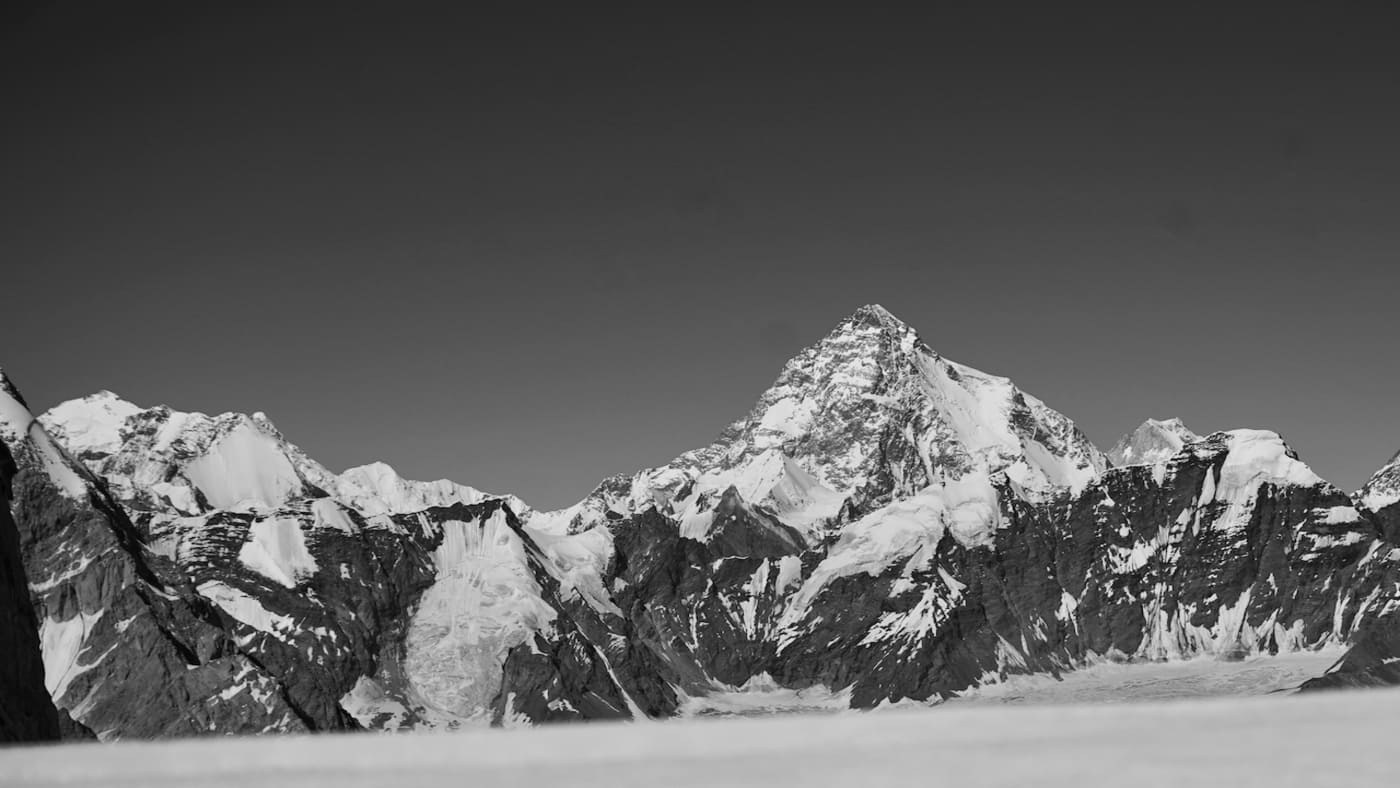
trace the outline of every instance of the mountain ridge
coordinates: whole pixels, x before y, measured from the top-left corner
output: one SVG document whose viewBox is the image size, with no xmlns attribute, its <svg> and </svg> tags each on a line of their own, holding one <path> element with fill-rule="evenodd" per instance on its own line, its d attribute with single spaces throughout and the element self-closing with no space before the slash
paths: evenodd
<svg viewBox="0 0 1400 788">
<path fill-rule="evenodd" d="M 753 408 L 705 445 L 665 465 L 609 478 L 572 507 L 545 512 L 453 482 L 412 482 L 380 462 L 332 473 L 291 444 L 262 413 L 208 415 L 132 405 L 107 391 L 59 404 L 35 420 L 15 392 L 0 410 L 0 438 L 22 447 L 18 498 L 34 605 L 53 637 L 45 656 L 75 675 L 52 691 L 57 704 L 102 738 L 232 732 L 427 727 L 674 716 L 693 698 L 771 682 L 793 690 L 822 686 L 860 708 L 903 700 L 932 701 L 1020 673 L 1057 673 L 1100 658 L 1143 660 L 1278 652 L 1370 640 L 1333 682 L 1384 680 L 1386 601 L 1397 596 L 1383 517 L 1311 472 L 1275 432 L 1242 429 L 1197 436 L 1176 420 L 1148 421 L 1106 456 L 1067 418 L 1003 378 L 945 359 L 885 309 L 867 304 L 787 363 Z M 147 683 L 187 688 L 134 701 L 102 680 L 164 642 L 170 656 L 143 665 Z M 148 635 L 126 639 L 106 611 L 119 608 Z M 204 710 L 192 702 L 204 691 L 229 701 Z"/>
</svg>

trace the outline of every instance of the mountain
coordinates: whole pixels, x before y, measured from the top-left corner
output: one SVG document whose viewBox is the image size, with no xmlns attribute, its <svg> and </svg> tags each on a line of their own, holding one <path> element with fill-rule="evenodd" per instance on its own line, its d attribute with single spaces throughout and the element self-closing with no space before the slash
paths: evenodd
<svg viewBox="0 0 1400 788">
<path fill-rule="evenodd" d="M 1115 467 L 1145 464 L 1149 465 L 1168 460 L 1186 445 L 1200 440 L 1200 436 L 1191 431 L 1177 418 L 1166 420 L 1149 419 L 1132 432 L 1120 439 L 1108 453 L 1108 461 Z"/>
<path fill-rule="evenodd" d="M 1004 379 L 944 359 L 921 341 L 915 331 L 876 304 L 857 311 L 820 342 L 793 358 L 747 416 L 730 425 L 713 445 L 684 454 L 666 466 L 607 480 L 583 502 L 560 512 L 535 515 L 532 524 L 550 530 L 584 530 L 603 523 L 607 512 L 634 514 L 651 507 L 679 521 L 686 536 L 704 539 L 719 501 L 731 487 L 743 501 L 762 506 L 811 539 L 820 539 L 835 525 L 934 485 L 1001 475 L 1028 496 L 1043 496 L 1059 488 L 1082 488 L 1105 468 L 1104 457 L 1070 421 Z"/>
<path fill-rule="evenodd" d="M 1374 515 L 1382 524 L 1388 540 L 1392 542 L 1400 541 L 1400 453 L 1396 453 L 1380 470 L 1378 470 L 1356 494 L 1358 505 Z"/>
<path fill-rule="evenodd" d="M 102 739 L 212 732 L 265 733 L 501 721 L 497 698 L 507 654 L 517 646 L 591 673 L 559 682 L 558 706 L 583 709 L 592 716 L 630 716 L 594 645 L 573 634 L 539 547 L 521 530 L 514 500 L 446 482 L 405 481 L 382 463 L 332 474 L 287 441 L 262 414 L 216 416 L 137 406 L 104 392 L 58 406 L 34 421 L 20 405 L 5 412 L 6 424 L 31 423 L 29 475 L 22 474 L 17 516 L 29 527 L 25 556 L 35 608 L 43 619 L 51 691 L 57 704 Z"/>
<path fill-rule="evenodd" d="M 407 481 L 381 463 L 333 474 L 288 441 L 262 413 L 209 415 L 137 406 L 107 392 L 61 404 L 34 421 L 17 397 L 0 415 L 0 437 L 18 440 L 15 512 L 53 700 L 79 724 L 102 739 L 207 733 L 406 728 L 675 716 L 705 697 L 762 687 L 819 688 L 861 709 L 900 700 L 934 701 L 1020 673 L 1057 674 L 1097 660 L 1223 659 L 1352 643 L 1386 629 L 1379 612 L 1395 597 L 1378 557 L 1390 555 L 1377 512 L 1317 477 L 1275 433 L 1243 429 L 1197 436 L 1177 421 L 1148 421 L 1105 456 L 1065 417 L 1004 379 L 943 358 L 888 310 L 863 306 L 788 363 L 751 411 L 703 446 L 663 466 L 605 480 L 578 504 L 549 513 L 456 483 Z"/>
<path fill-rule="evenodd" d="M 55 740 L 60 736 L 59 717 L 46 690 L 43 659 L 40 644 L 38 625 L 30 602 L 27 581 L 22 561 L 19 533 L 10 513 L 11 483 L 17 468 L 4 440 L 0 440 L 0 644 L 6 657 L 0 667 L 0 743 Z M 6 388 L 0 388 L 0 407 L 14 408 L 23 404 Z"/>
<path fill-rule="evenodd" d="M 1393 685 L 1400 684 L 1400 541 L 1400 458 L 1397 454 L 1384 466 L 1353 496 L 1358 508 L 1377 523 L 1382 537 L 1372 543 L 1349 581 L 1355 595 L 1363 599 L 1349 650 L 1327 673 L 1305 684 L 1304 689 Z"/>
</svg>

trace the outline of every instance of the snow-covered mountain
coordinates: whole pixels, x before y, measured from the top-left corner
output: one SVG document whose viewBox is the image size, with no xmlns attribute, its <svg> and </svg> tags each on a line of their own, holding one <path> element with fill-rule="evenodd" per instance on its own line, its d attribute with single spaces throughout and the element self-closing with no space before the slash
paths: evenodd
<svg viewBox="0 0 1400 788">
<path fill-rule="evenodd" d="M 713 445 L 684 454 L 665 466 L 607 480 L 588 499 L 560 512 L 535 515 L 531 523 L 545 530 L 585 530 L 604 522 L 606 512 L 633 514 L 652 508 L 679 521 L 685 535 L 702 540 L 711 527 L 716 506 L 731 487 L 745 504 L 761 505 L 810 539 L 817 539 L 844 520 L 933 486 L 1001 474 L 1026 495 L 1042 497 L 1062 488 L 1080 489 L 1104 470 L 1105 458 L 1068 419 L 1016 388 L 1011 382 L 944 359 L 922 342 L 915 331 L 878 305 L 868 305 L 841 322 L 826 338 L 794 357 L 748 415 L 729 426 Z"/>
<path fill-rule="evenodd" d="M 263 414 L 214 416 L 133 405 L 107 392 L 61 404 L 35 420 L 16 395 L 0 399 L 0 435 L 20 461 L 14 502 L 52 696 L 59 708 L 102 738 L 367 727 L 384 729 L 675 715 L 705 696 L 757 687 L 821 688 L 856 707 L 945 697 L 1018 674 L 1057 673 L 1089 662 L 1271 653 L 1357 642 L 1400 590 L 1388 580 L 1377 502 L 1383 481 L 1353 499 L 1313 474 L 1274 432 L 1237 430 L 1199 437 L 1177 421 L 1148 421 L 1105 456 L 1065 417 L 1003 379 L 945 359 L 884 308 L 867 305 L 787 364 L 753 409 L 711 443 L 663 466 L 606 480 L 583 501 L 557 512 L 534 512 L 521 501 L 449 482 L 409 482 L 379 463 L 334 474 L 289 443 Z"/>
<path fill-rule="evenodd" d="M 0 437 L 21 450 L 15 509 L 23 530 L 30 591 L 40 618 L 48 688 L 58 706 L 100 738 L 217 732 L 285 732 L 353 726 L 452 725 L 491 720 L 505 654 L 538 631 L 553 631 L 556 612 L 533 546 L 513 513 L 524 505 L 453 483 L 405 481 L 382 463 L 333 474 L 290 444 L 262 414 L 216 416 L 137 406 L 106 392 L 64 403 L 34 420 L 18 397 L 7 395 L 0 410 Z M 574 642 L 585 657 L 592 646 Z"/>
<path fill-rule="evenodd" d="M 1149 419 L 1132 432 L 1122 437 L 1108 453 L 1108 460 L 1115 467 L 1134 465 L 1148 465 L 1166 461 L 1182 449 L 1185 445 L 1200 440 L 1200 436 L 1188 429 L 1179 418 L 1164 420 Z"/>
<path fill-rule="evenodd" d="M 1397 453 L 1362 486 L 1355 496 L 1359 506 L 1372 513 L 1380 520 L 1390 541 L 1400 540 L 1400 453 Z"/>
</svg>

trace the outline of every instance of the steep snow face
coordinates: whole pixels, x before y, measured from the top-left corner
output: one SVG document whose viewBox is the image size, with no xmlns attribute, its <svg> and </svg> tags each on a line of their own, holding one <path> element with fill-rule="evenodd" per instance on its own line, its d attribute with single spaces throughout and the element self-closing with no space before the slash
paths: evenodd
<svg viewBox="0 0 1400 788">
<path fill-rule="evenodd" d="M 195 488 L 215 508 L 233 508 L 243 506 L 266 508 L 278 506 L 304 490 L 303 483 L 275 437 L 259 429 L 250 420 L 235 425 L 210 445 L 204 454 L 185 464 L 184 472 Z"/>
<path fill-rule="evenodd" d="M 1326 483 L 1301 461 L 1277 433 L 1264 430 L 1240 429 L 1224 432 L 1230 449 L 1215 489 L 1215 501 L 1236 502 L 1254 492 L 1261 483 L 1267 482 L 1281 486 L 1310 487 Z"/>
<path fill-rule="evenodd" d="M 245 566 L 289 588 L 293 588 L 303 579 L 314 574 L 317 569 L 316 561 L 309 553 L 300 522 L 294 518 L 273 518 L 256 521 L 249 528 L 249 539 L 240 550 L 239 558 Z"/>
<path fill-rule="evenodd" d="M 1135 465 L 1149 465 L 1164 462 L 1172 457 L 1185 445 L 1200 440 L 1200 436 L 1188 429 L 1179 418 L 1164 420 L 1149 419 L 1132 432 L 1122 437 L 1108 453 L 1107 459 L 1115 468 Z"/>
<path fill-rule="evenodd" d="M 1378 512 L 1400 502 L 1400 453 L 1397 453 L 1387 464 L 1374 474 L 1371 478 L 1356 494 L 1356 500 L 1371 511 Z"/>
<path fill-rule="evenodd" d="M 914 495 L 931 486 L 1003 473 L 1027 496 L 1038 497 L 1063 489 L 1081 489 L 1105 469 L 1105 458 L 1068 419 L 1020 391 L 1008 380 L 949 361 L 927 347 L 912 329 L 880 306 L 865 306 L 841 323 L 830 335 L 792 359 L 748 416 L 729 426 L 714 445 L 682 455 L 667 466 L 607 481 L 586 500 L 566 510 L 534 516 L 530 525 L 543 530 L 583 530 L 603 521 L 607 511 L 632 514 L 653 506 L 681 521 L 687 536 L 704 537 L 717 499 L 732 485 L 746 502 L 764 505 L 788 523 L 816 535 L 825 527 L 838 525 L 848 500 L 869 509 Z"/>
</svg>

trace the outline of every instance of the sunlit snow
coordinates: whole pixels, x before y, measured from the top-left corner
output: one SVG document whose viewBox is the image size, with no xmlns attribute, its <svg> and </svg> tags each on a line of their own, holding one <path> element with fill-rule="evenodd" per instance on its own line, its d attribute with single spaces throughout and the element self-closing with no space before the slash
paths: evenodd
<svg viewBox="0 0 1400 788">
<path fill-rule="evenodd" d="M 967 788 L 986 786 L 1131 786 L 1138 788 L 1193 786 L 1391 786 L 1400 763 L 1391 741 L 1400 721 L 1400 690 L 1095 705 L 939 707 L 855 713 L 685 720 L 656 725 L 603 724 L 558 726 L 527 731 L 477 731 L 389 736 L 361 734 L 74 745 L 0 749 L 0 773 L 15 786 L 213 786 L 294 785 L 303 787 L 512 785 L 600 786 L 610 788 L 673 786 L 861 786 L 947 784 Z"/>
</svg>

